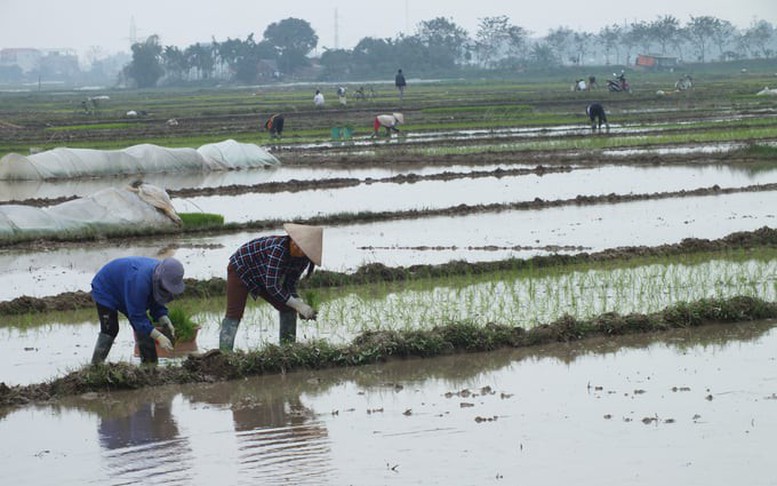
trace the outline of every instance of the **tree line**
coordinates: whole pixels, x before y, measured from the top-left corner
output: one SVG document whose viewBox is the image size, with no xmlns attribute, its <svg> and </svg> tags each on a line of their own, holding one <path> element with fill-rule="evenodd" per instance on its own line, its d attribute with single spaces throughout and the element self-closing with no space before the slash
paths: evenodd
<svg viewBox="0 0 777 486">
<path fill-rule="evenodd" d="M 132 46 L 132 60 L 121 73 L 126 83 L 140 88 L 212 80 L 249 84 L 271 78 L 333 80 L 382 78 L 401 66 L 415 75 L 455 75 L 463 70 L 518 71 L 576 65 L 632 64 L 637 54 L 660 54 L 694 62 L 771 58 L 777 56 L 775 26 L 764 20 L 755 20 L 748 28 L 738 29 L 729 21 L 712 16 L 692 16 L 683 24 L 675 16 L 665 15 L 652 20 L 609 25 L 596 32 L 576 31 L 564 26 L 552 29 L 543 37 L 534 37 L 523 27 L 513 24 L 507 16 L 482 17 L 473 36 L 450 19 L 439 17 L 419 22 L 414 34 L 385 38 L 364 37 L 351 49 L 325 49 L 320 55 L 310 56 L 317 49 L 319 37 L 309 23 L 303 19 L 289 18 L 271 24 L 264 30 L 262 39 L 257 41 L 252 33 L 245 38 L 194 44 L 182 49 L 175 46 L 163 46 L 156 34 Z"/>
</svg>

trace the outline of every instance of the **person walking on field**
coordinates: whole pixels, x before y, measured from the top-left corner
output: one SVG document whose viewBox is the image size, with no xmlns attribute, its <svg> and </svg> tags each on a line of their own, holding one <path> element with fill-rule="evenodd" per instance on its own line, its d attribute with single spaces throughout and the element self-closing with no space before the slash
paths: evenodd
<svg viewBox="0 0 777 486">
<path fill-rule="evenodd" d="M 398 71 L 395 77 L 395 85 L 399 93 L 400 102 L 402 102 L 404 98 L 404 93 L 407 85 L 405 77 L 403 73 L 402 69 L 398 69 Z"/>
<path fill-rule="evenodd" d="M 223 351 L 232 351 L 239 324 L 243 316 L 249 293 L 253 298 L 262 297 L 279 311 L 280 323 L 279 339 L 281 344 L 296 341 L 297 313 L 305 319 L 316 319 L 317 312 L 297 295 L 297 284 L 303 273 L 307 276 L 311 275 L 316 265 L 321 265 L 322 251 L 323 227 L 288 223 L 282 226 L 288 235 L 276 235 L 257 238 L 244 244 L 230 257 L 227 269 L 227 296 L 226 313 L 221 325 L 219 336 L 219 348 Z"/>
<path fill-rule="evenodd" d="M 600 133 L 602 128 L 602 124 L 604 124 L 606 128 L 606 132 L 609 133 L 610 127 L 606 115 L 605 111 L 603 107 L 600 103 L 590 103 L 586 108 L 586 113 L 590 119 L 592 132 L 596 133 L 597 126 Z"/>
<path fill-rule="evenodd" d="M 185 288 L 183 280 L 184 272 L 183 265 L 176 258 L 166 258 L 160 261 L 156 259 L 144 257 L 125 257 L 110 261 L 99 270 L 91 282 L 93 300 L 96 304 L 100 323 L 100 330 L 92 359 L 93 364 L 103 363 L 106 359 L 119 330 L 118 313 L 125 315 L 133 328 L 142 363 L 147 364 L 155 364 L 158 360 L 155 342 L 164 350 L 173 351 L 171 340 L 152 325 L 148 315 L 159 324 L 165 326 L 173 338 L 175 333 L 172 323 L 169 318 L 166 304 L 182 294 Z"/>
</svg>

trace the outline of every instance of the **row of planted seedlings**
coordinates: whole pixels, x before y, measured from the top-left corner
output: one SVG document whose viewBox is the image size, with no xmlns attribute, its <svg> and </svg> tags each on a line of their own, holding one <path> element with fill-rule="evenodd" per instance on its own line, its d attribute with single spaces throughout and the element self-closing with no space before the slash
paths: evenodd
<svg viewBox="0 0 777 486">
<path fill-rule="evenodd" d="M 45 384 L 8 387 L 0 383 L 0 406 L 88 391 L 237 378 L 259 373 L 371 363 L 394 357 L 439 355 L 443 353 L 488 350 L 503 346 L 519 346 L 580 339 L 585 337 L 661 330 L 713 322 L 738 322 L 777 317 L 777 247 L 773 230 L 765 229 L 748 234 L 765 234 L 769 244 L 716 251 L 659 250 L 612 258 L 601 255 L 556 256 L 475 264 L 461 262 L 410 269 L 369 266 L 350 276 L 322 271 L 301 287 L 302 294 L 320 310 L 317 321 L 299 322 L 298 343 L 278 346 L 277 330 L 270 327 L 277 319 L 276 310 L 261 302 L 249 307 L 241 328 L 253 334 L 251 349 L 227 354 L 202 353 L 152 370 L 123 362 L 87 367 Z M 223 283 L 217 279 L 194 286 L 187 297 L 176 303 L 192 320 L 217 332 L 224 305 Z M 5 318 L 6 325 L 47 326 L 47 317 L 26 315 Z M 94 310 L 85 308 L 69 313 L 73 323 L 87 321 Z M 68 322 L 58 313 L 59 323 Z"/>
<path fill-rule="evenodd" d="M 317 320 L 302 324 L 313 333 L 312 338 L 323 336 L 335 342 L 348 342 L 364 331 L 421 329 L 442 324 L 465 321 L 477 324 L 496 323 L 527 328 L 554 321 L 564 314 L 584 318 L 605 313 L 649 313 L 674 304 L 709 298 L 723 299 L 742 295 L 769 301 L 777 301 L 777 229 L 763 228 L 757 231 L 736 233 L 717 240 L 698 240 L 650 249 L 641 247 L 627 248 L 590 254 L 537 256 L 532 258 L 472 263 L 456 261 L 445 264 L 390 268 L 379 264 L 365 265 L 351 275 L 319 269 L 310 279 L 303 279 L 299 286 L 302 297 L 319 310 Z M 170 305 L 202 326 L 218 326 L 223 312 L 224 279 L 214 278 L 208 281 L 189 281 L 189 289 L 183 299 Z M 6 325 L 26 327 L 51 322 L 45 310 L 92 307 L 88 293 L 77 292 L 54 307 L 43 299 L 24 297 L 0 304 Z M 248 307 L 244 324 L 262 326 L 276 321 L 276 311 L 260 299 Z"/>
<path fill-rule="evenodd" d="M 349 285 L 344 287 L 303 290 L 303 296 L 319 308 L 317 321 L 300 322 L 300 332 L 306 339 L 321 339 L 340 344 L 349 342 L 365 332 L 427 330 L 435 326 L 464 322 L 482 326 L 492 323 L 528 329 L 555 321 L 565 316 L 584 319 L 607 313 L 651 313 L 682 302 L 747 296 L 772 302 L 777 300 L 777 249 L 766 248 L 753 251 L 740 250 L 714 254 L 706 253 L 686 255 L 682 258 L 653 257 L 627 261 L 590 262 L 559 266 L 539 267 L 527 266 L 517 259 L 514 266 L 487 273 L 463 273 L 453 268 L 450 275 L 430 278 L 401 277 L 397 280 L 382 281 L 366 285 Z M 260 345 L 274 342 L 278 332 L 265 324 L 276 321 L 275 311 L 271 306 L 260 303 L 248 309 L 244 323 L 258 326 L 255 336 Z M 197 319 L 217 325 L 220 310 L 202 310 Z"/>
</svg>

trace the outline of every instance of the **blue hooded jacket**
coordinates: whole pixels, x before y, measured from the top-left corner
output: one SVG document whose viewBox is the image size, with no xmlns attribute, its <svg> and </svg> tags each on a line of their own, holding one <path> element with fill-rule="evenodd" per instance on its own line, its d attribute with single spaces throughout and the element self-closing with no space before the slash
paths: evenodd
<svg viewBox="0 0 777 486">
<path fill-rule="evenodd" d="M 154 270 L 160 261 L 152 258 L 144 257 L 125 257 L 112 260 L 101 268 L 92 280 L 92 298 L 98 304 L 104 307 L 117 310 L 126 316 L 135 331 L 142 335 L 149 335 L 154 328 L 149 318 L 148 313 L 155 321 L 168 313 L 168 308 L 154 300 L 152 283 Z"/>
</svg>

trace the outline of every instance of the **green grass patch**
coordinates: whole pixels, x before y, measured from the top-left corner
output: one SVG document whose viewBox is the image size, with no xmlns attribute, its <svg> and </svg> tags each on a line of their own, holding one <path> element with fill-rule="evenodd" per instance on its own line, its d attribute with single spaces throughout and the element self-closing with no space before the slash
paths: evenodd
<svg viewBox="0 0 777 486">
<path fill-rule="evenodd" d="M 224 216 L 219 214 L 209 213 L 178 213 L 178 215 L 181 219 L 185 228 L 199 228 L 208 227 L 223 226 L 224 222 Z"/>
</svg>

